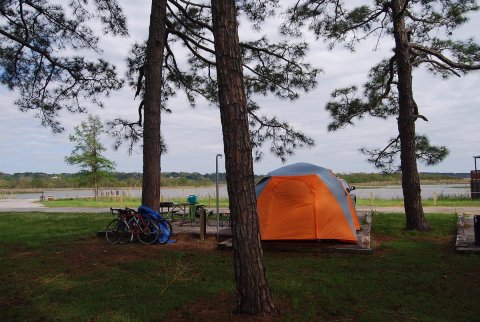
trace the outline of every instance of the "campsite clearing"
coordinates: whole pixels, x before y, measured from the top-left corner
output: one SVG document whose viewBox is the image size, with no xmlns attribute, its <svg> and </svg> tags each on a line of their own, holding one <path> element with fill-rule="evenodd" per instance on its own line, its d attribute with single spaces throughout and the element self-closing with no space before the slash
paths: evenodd
<svg viewBox="0 0 480 322">
<path fill-rule="evenodd" d="M 233 266 L 230 253 L 217 250 L 215 240 L 210 238 L 203 242 L 188 236 L 179 236 L 175 244 L 146 246 L 134 244 L 108 246 L 104 239 L 95 237 L 95 232 L 103 228 L 110 217 L 97 214 L 1 213 L 0 220 L 2 239 L 0 246 L 0 320 L 117 321 L 146 321 L 150 320 L 181 321 L 298 321 L 373 321 L 473 321 L 479 317 L 480 279 L 478 272 L 480 256 L 457 254 L 454 249 L 457 216 L 449 214 L 427 214 L 427 219 L 434 230 L 427 233 L 404 231 L 404 215 L 376 213 L 372 221 L 372 255 L 364 256 L 348 253 L 318 253 L 265 251 L 265 261 L 269 283 L 276 303 L 282 314 L 278 319 L 251 319 L 231 315 L 234 304 Z"/>
</svg>

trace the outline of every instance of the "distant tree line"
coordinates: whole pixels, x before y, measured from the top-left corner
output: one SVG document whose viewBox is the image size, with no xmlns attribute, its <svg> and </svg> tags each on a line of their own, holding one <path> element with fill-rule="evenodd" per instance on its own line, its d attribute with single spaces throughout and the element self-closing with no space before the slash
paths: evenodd
<svg viewBox="0 0 480 322">
<path fill-rule="evenodd" d="M 65 173 L 55 174 L 51 174 L 39 172 L 31 172 L 8 174 L 0 172 L 0 189 L 26 189 L 49 188 L 91 188 L 91 183 L 84 180 L 84 177 L 79 174 Z M 180 172 L 166 172 L 162 174 L 162 186 L 206 186 L 214 184 L 216 175 L 215 173 L 207 174 Z M 133 172 L 129 173 L 121 172 L 114 172 L 111 177 L 102 178 L 98 186 L 105 187 L 142 187 L 142 173 Z M 219 173 L 219 182 L 224 184 L 226 181 L 225 173 Z"/>
<path fill-rule="evenodd" d="M 344 174 L 338 173 L 337 175 L 343 178 L 351 184 L 368 183 L 380 183 L 397 184 L 401 184 L 401 172 L 395 173 L 358 173 Z M 420 180 L 423 184 L 431 182 L 432 183 L 446 182 L 450 183 L 457 182 L 462 182 L 471 176 L 467 173 L 419 173 Z"/>
<path fill-rule="evenodd" d="M 0 189 L 29 189 L 52 188 L 91 188 L 90 184 L 84 180 L 79 174 L 64 173 L 56 174 L 50 174 L 38 172 L 31 172 L 8 174 L 0 172 Z M 213 185 L 215 182 L 216 173 L 201 174 L 197 172 L 166 172 L 162 174 L 162 186 L 206 186 Z M 372 173 L 359 173 L 343 174 L 339 173 L 336 175 L 340 176 L 352 184 L 367 183 L 379 183 L 400 184 L 401 180 L 401 173 L 388 174 Z M 99 185 L 103 187 L 142 187 L 142 173 L 134 172 L 127 173 L 123 172 L 114 172 L 112 176 L 104 179 Z M 423 183 L 432 182 L 458 182 L 469 178 L 469 173 L 421 173 L 420 178 Z M 226 184 L 226 173 L 219 173 L 219 183 Z M 258 181 L 264 175 L 255 175 L 255 181 Z"/>
</svg>

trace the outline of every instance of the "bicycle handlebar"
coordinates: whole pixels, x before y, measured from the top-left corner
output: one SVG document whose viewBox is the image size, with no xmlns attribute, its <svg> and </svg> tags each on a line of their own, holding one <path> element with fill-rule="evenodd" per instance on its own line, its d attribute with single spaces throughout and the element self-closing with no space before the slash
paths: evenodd
<svg viewBox="0 0 480 322">
<path fill-rule="evenodd" d="M 116 214 L 113 212 L 116 212 L 118 214 L 124 213 L 131 214 L 131 213 L 138 214 L 137 210 L 130 208 L 127 207 L 123 208 L 114 208 L 110 207 L 110 213 L 112 214 Z"/>
</svg>

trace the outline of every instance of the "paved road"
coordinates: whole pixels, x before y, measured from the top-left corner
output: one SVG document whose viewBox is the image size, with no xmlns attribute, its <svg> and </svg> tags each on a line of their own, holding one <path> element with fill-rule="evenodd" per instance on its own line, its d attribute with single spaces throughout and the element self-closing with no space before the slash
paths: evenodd
<svg viewBox="0 0 480 322">
<path fill-rule="evenodd" d="M 66 212 L 89 213 L 106 213 L 110 210 L 106 208 L 93 208 L 87 207 L 79 208 L 71 207 L 53 208 L 45 207 L 43 204 L 39 203 L 37 199 L 0 199 L 0 212 Z M 480 207 L 424 207 L 424 213 L 457 213 L 480 214 Z M 373 210 L 381 212 L 394 212 L 403 213 L 404 211 L 403 207 L 373 207 Z M 372 207 L 364 206 L 357 207 L 357 211 L 362 212 L 366 212 L 372 210 Z"/>
<path fill-rule="evenodd" d="M 37 200 L 39 199 L 0 199 L 0 212 L 62 212 L 93 213 L 93 212 L 104 213 L 109 212 L 109 210 L 105 208 L 94 208 L 86 207 L 80 208 L 68 207 L 54 208 L 46 207 Z"/>
</svg>

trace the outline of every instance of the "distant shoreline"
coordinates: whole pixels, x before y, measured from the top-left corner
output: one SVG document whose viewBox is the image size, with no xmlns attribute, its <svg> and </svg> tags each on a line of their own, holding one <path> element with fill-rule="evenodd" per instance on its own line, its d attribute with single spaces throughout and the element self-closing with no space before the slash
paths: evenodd
<svg viewBox="0 0 480 322">
<path fill-rule="evenodd" d="M 92 187 L 66 188 L 58 187 L 55 188 L 48 187 L 44 188 L 0 188 L 0 194 L 11 194 L 34 193 L 41 193 L 47 191 L 86 191 L 95 189 Z M 117 191 L 126 190 L 141 190 L 143 187 L 101 187 L 98 191 L 112 191 L 119 190 Z M 202 187 L 210 187 L 213 185 L 209 184 L 210 185 L 190 186 L 163 186 L 160 188 L 177 189 L 192 189 Z M 219 185 L 225 185 L 224 183 Z"/>
</svg>

